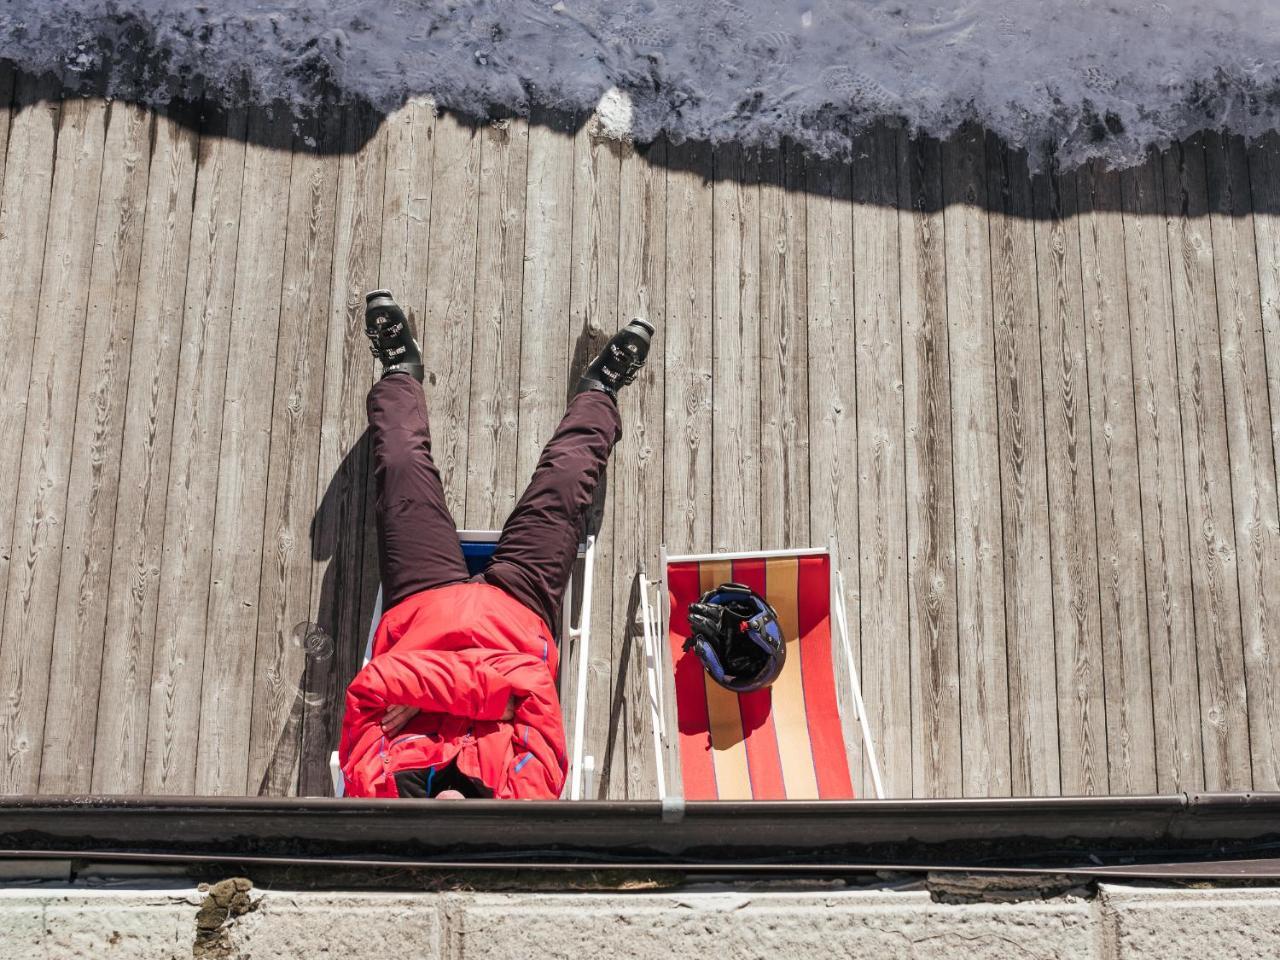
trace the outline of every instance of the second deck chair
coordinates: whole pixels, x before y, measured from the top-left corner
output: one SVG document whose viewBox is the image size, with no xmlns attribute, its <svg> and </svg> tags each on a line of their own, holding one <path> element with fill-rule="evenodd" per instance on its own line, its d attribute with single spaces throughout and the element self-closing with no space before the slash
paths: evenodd
<svg viewBox="0 0 1280 960">
<path fill-rule="evenodd" d="M 565 797 L 575 800 L 590 792 L 595 758 L 584 755 L 584 740 L 588 660 L 589 654 L 595 537 L 589 535 L 578 547 L 578 567 L 568 586 L 563 604 L 564 623 L 560 632 L 560 674 L 558 682 L 562 703 L 567 702 L 566 691 L 572 691 L 573 711 L 573 732 L 570 741 L 570 766 L 565 787 Z M 495 552 L 501 531 L 462 530 L 459 535 L 469 572 L 474 575 L 483 571 Z M 362 665 L 367 664 L 371 656 L 374 636 L 383 613 L 383 596 L 379 588 L 372 617 Z M 343 795 L 342 777 L 336 751 L 329 758 L 336 797 Z M 577 627 L 570 624 L 576 596 L 581 596 Z M 577 669 L 570 673 L 571 654 Z M 580 594 L 575 594 L 575 587 L 580 587 Z"/>
<path fill-rule="evenodd" d="M 669 556 L 663 548 L 663 576 L 659 598 L 667 629 L 664 635 L 648 591 L 652 585 L 642 577 L 640 590 L 660 798 L 668 800 L 663 760 L 668 737 L 664 696 L 664 676 L 673 676 L 679 762 L 684 797 L 689 800 L 852 799 L 854 793 L 838 699 L 832 640 L 837 637 L 849 674 L 850 697 L 860 727 L 867 765 L 877 798 L 883 798 L 883 787 L 863 705 L 845 619 L 842 582 L 833 545 L 819 549 Z M 769 688 L 739 695 L 714 683 L 694 654 L 682 648 L 690 632 L 686 608 L 705 592 L 731 580 L 752 588 L 775 607 L 788 648 L 783 672 Z"/>
</svg>

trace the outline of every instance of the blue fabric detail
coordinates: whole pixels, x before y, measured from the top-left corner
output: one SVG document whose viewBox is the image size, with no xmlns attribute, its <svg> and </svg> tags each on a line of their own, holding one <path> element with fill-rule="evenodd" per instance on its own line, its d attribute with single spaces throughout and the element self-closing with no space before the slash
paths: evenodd
<svg viewBox="0 0 1280 960">
<path fill-rule="evenodd" d="M 490 542 L 463 542 L 462 551 L 469 573 L 474 576 L 484 571 L 489 564 L 497 548 L 497 544 Z"/>
<path fill-rule="evenodd" d="M 544 662 L 547 661 L 549 648 L 547 639 L 543 638 L 544 647 L 542 655 L 542 659 Z"/>
<path fill-rule="evenodd" d="M 431 792 L 434 775 L 437 769 L 433 766 L 428 768 L 428 772 L 426 784 L 426 792 L 428 797 L 432 796 Z"/>
<path fill-rule="evenodd" d="M 705 667 L 716 682 L 723 684 L 725 680 L 725 672 L 717 652 L 707 643 L 699 638 L 695 646 L 695 653 L 699 655 Z"/>
<path fill-rule="evenodd" d="M 532 757 L 531 753 L 527 752 L 523 756 L 515 765 L 514 771 L 518 773 L 523 768 Z"/>
<path fill-rule="evenodd" d="M 763 632 L 757 629 L 749 629 L 746 634 L 761 650 L 768 654 L 772 654 L 783 644 L 783 640 L 780 629 L 774 621 L 765 625 Z"/>
</svg>

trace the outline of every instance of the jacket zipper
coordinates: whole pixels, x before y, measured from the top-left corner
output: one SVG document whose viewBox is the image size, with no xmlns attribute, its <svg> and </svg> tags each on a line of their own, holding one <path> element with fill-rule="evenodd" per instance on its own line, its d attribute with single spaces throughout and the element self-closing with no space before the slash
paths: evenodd
<svg viewBox="0 0 1280 960">
<path fill-rule="evenodd" d="M 426 738 L 428 734 L 413 734 L 409 735 L 404 735 L 391 741 L 390 746 L 393 747 L 397 744 L 412 741 L 412 740 Z"/>
<path fill-rule="evenodd" d="M 416 739 L 425 738 L 427 734 L 418 734 L 404 735 L 388 742 L 385 733 L 380 737 L 380 743 L 379 752 L 384 766 L 389 765 L 388 747 L 394 747 L 398 744 Z"/>
</svg>

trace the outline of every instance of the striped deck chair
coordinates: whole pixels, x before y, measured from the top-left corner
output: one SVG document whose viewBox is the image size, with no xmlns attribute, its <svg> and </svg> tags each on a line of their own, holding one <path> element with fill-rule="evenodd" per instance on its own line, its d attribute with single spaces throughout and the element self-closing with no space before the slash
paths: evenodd
<svg viewBox="0 0 1280 960">
<path fill-rule="evenodd" d="M 866 719 L 849 642 L 843 602 L 843 587 L 833 543 L 829 548 L 708 555 L 667 556 L 664 547 L 661 598 L 667 623 L 666 642 L 662 643 L 658 618 L 649 597 L 649 583 L 642 578 L 640 590 L 660 798 L 667 800 L 663 759 L 668 738 L 663 688 L 664 660 L 673 676 L 679 767 L 685 800 L 852 799 L 854 793 L 839 706 L 833 656 L 833 634 L 838 637 L 849 670 L 850 700 L 856 711 L 876 797 L 883 797 L 882 782 Z M 682 648 L 690 632 L 686 609 L 705 592 L 731 580 L 754 589 L 775 607 L 788 646 L 784 670 L 769 688 L 740 695 L 715 684 L 694 654 Z"/>
<path fill-rule="evenodd" d="M 579 545 L 577 569 L 568 586 L 563 603 L 564 621 L 561 632 L 560 674 L 558 681 L 562 702 L 566 702 L 565 690 L 573 691 L 573 732 L 570 742 L 570 767 L 565 787 L 566 798 L 577 800 L 590 793 L 594 771 L 594 757 L 584 755 L 584 740 L 594 561 L 595 537 L 590 535 Z M 474 575 L 483 571 L 495 552 L 501 531 L 462 530 L 459 537 L 469 572 Z M 367 664 L 371 655 L 375 633 L 383 612 L 381 587 L 376 599 L 362 664 Z M 343 796 L 343 781 L 336 750 L 331 754 L 330 767 L 336 796 Z M 577 598 L 580 602 L 578 624 L 573 627 L 569 622 Z M 571 676 L 569 667 L 571 656 L 576 666 L 575 675 Z"/>
</svg>

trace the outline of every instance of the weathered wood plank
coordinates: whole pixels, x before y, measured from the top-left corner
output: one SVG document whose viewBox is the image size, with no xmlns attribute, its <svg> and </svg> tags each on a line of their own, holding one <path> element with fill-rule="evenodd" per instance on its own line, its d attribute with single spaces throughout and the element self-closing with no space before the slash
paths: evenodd
<svg viewBox="0 0 1280 960">
<path fill-rule="evenodd" d="M 247 116 L 236 110 L 203 130 L 200 146 L 174 414 L 165 525 L 144 772 L 144 791 L 149 794 L 193 794 L 195 777 L 209 592 L 212 534 L 222 428 L 222 412 L 236 270 Z"/>
<path fill-rule="evenodd" d="M 393 127 L 366 108 L 352 107 L 343 110 L 332 263 L 333 274 L 326 319 L 326 351 L 315 507 L 310 536 L 312 561 L 311 624 L 304 642 L 306 650 L 299 795 L 330 795 L 329 755 L 337 746 L 346 685 L 355 674 L 365 647 L 377 584 L 376 564 L 370 578 L 363 567 L 374 536 L 373 518 L 366 515 L 368 459 L 365 400 L 375 369 L 363 331 L 364 292 L 379 285 L 379 265 L 383 244 L 387 146 Z"/>
<path fill-rule="evenodd" d="M 315 505 L 325 369 L 327 324 L 331 295 L 338 166 L 326 154 L 338 145 L 342 116 L 335 111 L 322 120 L 304 124 L 295 136 L 291 164 L 273 407 L 271 417 L 264 529 L 246 789 L 249 794 L 281 796 L 297 792 L 307 652 L 305 641 L 311 608 L 312 558 L 308 541 Z"/>
<path fill-rule="evenodd" d="M 1280 249 L 1280 132 L 1271 132 L 1254 141 L 1249 151 L 1251 187 L 1262 296 L 1264 341 L 1266 346 L 1268 380 L 1277 474 L 1280 475 L 1280 415 L 1280 256 L 1275 255 Z"/>
<path fill-rule="evenodd" d="M 0 64 L 0 195 L 2 195 L 6 166 L 9 137 L 15 103 L 15 71 L 11 64 Z"/>
<path fill-rule="evenodd" d="M 863 692 L 887 797 L 904 797 L 912 794 L 911 665 L 905 454 L 906 440 L 903 399 L 902 315 L 900 289 L 896 134 L 880 125 L 856 140 L 852 173 L 853 217 L 853 257 L 855 278 L 857 447 L 860 553 L 860 625 Z M 869 775 L 864 777 L 863 794 L 870 793 Z"/>
<path fill-rule="evenodd" d="M 942 146 L 948 323 L 952 395 L 952 445 L 957 557 L 957 609 L 960 644 L 960 692 L 964 795 L 968 796 L 999 796 L 1011 793 L 1010 754 L 996 383 L 992 324 L 991 271 L 984 147 L 981 133 L 968 127 Z"/>
<path fill-rule="evenodd" d="M 1266 352 L 1273 442 L 1277 476 L 1280 476 L 1280 255 L 1280 181 L 1280 132 L 1267 134 L 1256 141 L 1250 151 L 1251 194 L 1253 202 L 1256 244 L 1260 271 L 1260 287 L 1262 298 L 1264 340 Z"/>
<path fill-rule="evenodd" d="M 1222 651 L 1209 657 L 1212 665 L 1200 662 L 1201 682 L 1216 675 L 1215 686 L 1226 680 L 1222 667 L 1235 677 L 1227 697 L 1239 696 L 1239 703 L 1225 706 L 1227 714 L 1205 720 L 1203 700 L 1201 721 L 1206 753 L 1206 778 L 1212 789 L 1249 788 L 1248 735 L 1236 542 L 1233 521 L 1231 466 L 1228 451 L 1222 360 L 1219 338 L 1219 304 L 1215 298 L 1215 250 L 1207 208 L 1205 154 L 1203 140 L 1198 137 L 1165 150 L 1162 159 L 1181 417 L 1197 646 Z M 1241 767 L 1225 768 L 1208 757 L 1228 757 L 1232 751 L 1228 724 L 1239 721 Z M 1225 772 L 1227 779 L 1214 782 L 1213 771 Z M 1253 303 L 1257 308 L 1255 266 Z"/>
<path fill-rule="evenodd" d="M 38 309 L 60 110 L 56 84 L 47 80 L 37 81 L 24 76 L 17 86 L 6 154 L 6 174 L 0 206 L 0 336 L 6 347 L 7 375 L 0 379 L 0 436 L 10 439 L 0 446 L 0 629 L 4 623 L 8 579 L 10 575 L 14 526 L 35 332 L 32 316 Z M 22 640 L 0 632 L 0 650 Z"/>
<path fill-rule="evenodd" d="M 1141 483 L 1153 695 L 1156 724 L 1157 773 L 1161 790 L 1188 789 L 1204 785 L 1206 759 L 1201 742 L 1202 709 L 1220 701 L 1221 689 L 1216 683 L 1201 684 L 1201 704 L 1196 705 L 1197 635 L 1191 577 L 1176 358 L 1171 308 L 1167 235 L 1161 218 L 1164 202 L 1162 176 L 1151 161 L 1121 174 L 1125 258 L 1132 337 L 1132 356 L 1138 431 L 1138 458 Z M 1224 757 L 1211 757 L 1216 770 Z"/>
<path fill-rule="evenodd" d="M 806 190 L 807 310 L 808 428 L 810 440 L 810 542 L 823 546 L 832 535 L 836 538 L 836 559 L 845 580 L 844 602 L 853 662 L 860 663 L 860 623 L 856 609 L 849 609 L 859 596 L 859 521 L 857 487 L 856 365 L 848 362 L 856 353 L 852 179 L 850 163 L 809 157 L 806 164 Z M 837 689 L 850 769 L 860 795 L 875 795 L 867 792 L 861 727 L 849 689 L 849 671 L 844 652 L 836 643 L 833 648 Z M 717 405 L 721 393 L 717 380 Z"/>
<path fill-rule="evenodd" d="M 426 292 L 420 304 L 413 304 L 422 318 L 421 333 L 428 374 L 425 386 L 432 436 L 432 455 L 444 482 L 447 503 L 454 517 L 461 518 L 465 508 L 468 453 L 469 401 L 473 338 L 478 202 L 481 137 L 479 129 L 448 112 L 436 116 L 431 191 L 431 209 L 426 270 Z"/>
<path fill-rule="evenodd" d="M 1058 735 L 1062 794 L 1072 796 L 1108 793 L 1106 708 L 1098 580 L 1098 543 L 1094 485 L 1093 439 L 1090 426 L 1088 372 L 1086 368 L 1085 315 L 1075 174 L 1052 173 L 1035 177 L 1033 192 L 1046 452 L 1057 669 Z"/>
<path fill-rule="evenodd" d="M 246 793 L 250 731 L 245 719 L 251 717 L 257 632 L 273 405 L 264 402 L 263 389 L 275 376 L 290 188 L 291 144 L 289 125 L 276 122 L 263 108 L 250 111 L 242 198 L 252 205 L 252 217 L 241 217 L 228 354 L 213 535 L 196 776 L 196 790 L 203 795 L 241 795 Z"/>
<path fill-rule="evenodd" d="M 1120 175 L 1091 163 L 1078 171 L 1081 265 L 1086 316 L 1086 342 L 1093 451 L 1108 746 L 1109 789 L 1112 794 L 1148 793 L 1157 790 L 1142 518 L 1138 468 L 1138 446 L 1122 221 L 1115 215 L 1121 206 Z"/>
<path fill-rule="evenodd" d="M 567 117 L 536 113 L 530 120 L 521 340 L 519 427 L 517 439 L 517 490 L 522 490 L 535 469 L 543 448 L 563 415 L 568 383 L 568 352 L 573 220 L 573 137 Z"/>
<path fill-rule="evenodd" d="M 490 124 L 483 132 L 479 181 L 477 250 L 469 440 L 467 471 L 465 523 L 468 528 L 490 529 L 500 527 L 514 505 L 517 496 L 515 461 L 518 427 L 519 377 L 524 251 L 525 205 L 529 136 L 528 120 L 515 118 Z"/>
<path fill-rule="evenodd" d="M 1242 596 L 1260 598 L 1248 609 L 1258 617 L 1244 622 L 1246 646 L 1254 786 L 1258 790 L 1280 789 L 1280 739 L 1275 732 L 1280 726 L 1280 616 L 1271 605 L 1278 599 L 1269 585 L 1275 583 L 1270 548 L 1256 549 L 1265 562 L 1257 567 L 1257 578 L 1251 569 L 1241 582 Z M 1259 270 L 1262 351 L 1256 355 L 1264 358 L 1273 454 L 1272 478 L 1280 474 L 1280 134 L 1270 133 L 1249 147 L 1250 182 L 1257 263 Z M 1274 542 L 1275 528 L 1250 530 L 1250 536 L 1263 543 Z M 1266 467 L 1259 462 L 1254 480 L 1263 487 L 1267 476 Z M 1258 515 L 1264 517 L 1267 507 L 1259 493 Z"/>
<path fill-rule="evenodd" d="M 935 139 L 909 139 L 903 130 L 898 141 L 899 247 L 903 334 L 903 374 L 909 594 L 911 632 L 913 796 L 955 797 L 963 794 L 957 619 L 952 463 L 952 436 L 941 147 Z"/>
<path fill-rule="evenodd" d="M 712 419 L 715 440 L 711 454 L 711 541 L 717 551 L 760 548 L 762 507 L 761 398 L 763 392 L 761 356 L 761 300 L 770 266 L 762 260 L 762 229 L 781 230 L 783 225 L 762 223 L 762 192 L 779 188 L 760 186 L 760 156 L 728 143 L 712 149 L 711 221 L 711 318 Z M 703 567 L 703 580 L 710 588 L 732 579 L 729 563 Z M 738 778 L 736 785 L 725 775 L 721 786 L 725 794 L 750 792 Z M 723 751 L 742 760 L 736 771 L 747 774 L 745 748 Z M 717 777 L 731 768 L 717 759 Z M 712 705 L 721 691 L 708 690 L 708 700 Z M 786 237 L 779 240 L 779 249 L 786 249 Z M 773 274 L 772 283 L 788 282 Z"/>
<path fill-rule="evenodd" d="M 705 143 L 687 142 L 667 145 L 665 274 L 666 294 L 666 322 L 664 326 L 665 386 L 664 444 L 662 448 L 662 542 L 674 553 L 708 551 L 712 543 L 713 477 L 712 410 L 713 391 L 712 326 L 713 270 L 712 158 Z M 674 738 L 677 727 L 672 723 L 668 728 Z"/>
<path fill-rule="evenodd" d="M 759 382 L 760 402 L 760 546 L 771 548 L 807 546 L 809 541 L 807 331 L 806 216 L 803 192 L 805 169 L 803 152 L 792 142 L 765 151 L 760 158 Z M 721 796 L 749 796 L 745 749 L 731 747 L 717 751 L 716 777 L 721 783 Z M 728 578 L 727 569 L 709 576 L 706 567 L 703 572 L 704 589 Z M 709 680 L 707 684 L 708 703 L 724 699 L 722 690 Z M 783 620 L 781 627 L 790 644 L 794 642 L 796 626 Z M 816 796 L 815 784 L 802 785 L 800 796 Z"/>
<path fill-rule="evenodd" d="M 713 150 L 714 180 L 712 190 L 713 244 L 713 419 L 718 440 L 712 467 L 714 496 L 712 543 L 716 551 L 742 551 L 761 547 L 761 385 L 758 375 L 761 363 L 761 196 L 759 155 L 736 144 L 723 144 Z"/>
<path fill-rule="evenodd" d="M 665 417 L 663 507 L 665 543 L 673 553 L 707 552 L 712 544 L 713 474 L 713 433 L 712 426 L 713 370 L 712 348 L 713 248 L 712 161 L 709 148 L 703 143 L 688 142 L 668 147 L 666 235 Z"/>
<path fill-rule="evenodd" d="M 421 340 L 424 336 L 418 319 L 425 308 L 431 220 L 433 209 L 433 173 L 436 109 L 431 99 L 412 99 L 386 120 L 386 165 L 382 215 L 383 221 L 379 275 L 381 285 L 390 289 L 412 319 Z"/>
<path fill-rule="evenodd" d="M 618 307 L 620 160 L 617 140 L 600 134 L 594 118 L 580 126 L 574 137 L 572 256 L 570 291 L 569 333 L 571 368 L 566 393 L 574 392 L 579 371 L 593 358 L 619 326 Z M 610 770 L 602 769 L 611 739 L 610 707 L 615 683 L 613 637 L 614 563 L 613 505 L 609 493 L 613 470 L 609 464 L 586 522 L 586 531 L 596 533 L 599 545 L 595 555 L 584 729 L 584 758 L 590 758 L 596 773 L 588 798 L 626 798 L 625 753 L 614 752 Z M 565 724 L 577 724 L 572 703 L 565 698 Z M 623 747 L 626 740 L 617 731 L 613 735 Z M 575 650 L 572 666 L 577 667 L 579 653 Z"/>
<path fill-rule="evenodd" d="M 992 265 L 995 351 L 1004 553 L 1004 568 L 1013 794 L 1018 795 L 1057 795 L 1061 792 L 1053 599 L 1045 444 L 1044 406 L 1036 281 L 1037 271 L 1030 178 L 1024 154 L 1016 154 L 990 133 L 986 147 Z"/>
<path fill-rule="evenodd" d="M 798 145 L 790 142 L 761 156 L 760 219 L 760 446 L 761 546 L 768 548 L 809 547 L 809 443 L 808 432 L 806 231 L 804 197 L 804 156 Z"/>
<path fill-rule="evenodd" d="M 1218 650 L 1225 687 L 1226 748 L 1231 757 L 1249 761 L 1244 767 L 1232 765 L 1221 789 L 1274 789 L 1280 774 L 1276 764 L 1278 716 L 1274 690 L 1280 671 L 1280 600 L 1274 585 L 1280 584 L 1280 521 L 1271 432 L 1276 429 L 1268 402 L 1267 360 L 1248 159 L 1242 140 L 1213 133 L 1205 137 L 1209 179 L 1208 202 L 1216 270 L 1217 311 L 1226 417 L 1225 437 L 1230 459 L 1230 489 L 1234 511 L 1223 516 L 1224 522 L 1234 518 L 1234 545 L 1240 592 L 1241 635 L 1223 631 L 1222 643 L 1241 645 Z M 1243 700 L 1248 687 L 1247 732 L 1239 727 L 1247 720 Z"/>
<path fill-rule="evenodd" d="M 65 543 L 57 589 L 49 691 L 45 714 L 40 787 L 43 793 L 64 794 L 88 792 L 92 778 L 99 692 L 103 679 L 103 657 L 113 536 L 121 472 L 121 445 L 140 266 L 153 119 L 149 110 L 115 100 L 108 112 L 84 334 L 78 397 L 71 421 L 55 424 L 55 431 L 72 433 L 67 494 L 69 505 L 63 535 Z"/>
<path fill-rule="evenodd" d="M 651 577 L 660 577 L 659 548 L 663 535 L 663 467 L 666 340 L 671 336 L 666 311 L 667 143 L 659 141 L 645 150 L 628 143 L 623 145 L 620 168 L 618 317 L 624 323 L 634 316 L 648 317 L 655 325 L 657 338 L 647 363 L 635 383 L 621 395 L 622 438 L 615 450 L 610 494 L 614 504 L 614 637 L 616 682 L 609 713 L 624 730 L 624 743 L 606 755 L 602 770 L 625 763 L 627 798 L 654 798 L 656 785 L 651 713 L 636 578 L 641 570 Z M 669 787 L 673 784 L 673 756 L 661 757 Z M 674 718 L 668 713 L 668 729 L 674 733 Z M 662 705 L 674 702 L 669 689 Z M 669 679 L 660 672 L 658 681 L 666 685 Z"/>
<path fill-rule="evenodd" d="M 156 115 L 151 155 L 122 442 L 119 495 L 115 516 L 103 657 L 103 679 L 98 703 L 92 785 L 94 793 L 141 793 L 146 752 L 148 693 L 152 669 L 174 411 L 196 177 L 199 132 L 169 115 Z"/>
<path fill-rule="evenodd" d="M 804 195 L 805 160 L 797 144 L 789 142 L 762 154 L 760 202 L 760 377 L 761 419 L 760 434 L 761 546 L 772 549 L 809 546 L 809 452 L 808 429 L 806 232 Z M 745 748 L 737 747 L 716 751 L 716 774 L 721 797 L 750 796 Z M 803 799 L 816 797 L 817 785 L 802 778 L 792 779 L 788 795 Z M 799 676 L 788 673 L 779 679 L 790 691 L 776 695 L 775 706 L 798 694 Z M 798 626 L 781 609 L 780 629 L 794 649 Z M 726 693 L 711 680 L 706 681 L 709 710 L 715 713 L 715 699 L 725 699 Z M 781 758 L 785 777 L 796 772 L 792 762 L 803 759 L 785 754 Z M 703 567 L 703 589 L 714 586 Z M 735 757 L 740 756 L 740 775 L 734 768 Z M 785 599 L 777 606 L 788 607 Z"/>
<path fill-rule="evenodd" d="M 4 747 L 4 769 L 0 773 L 0 792 L 35 793 L 39 780 L 59 580 L 66 528 L 73 434 L 94 243 L 95 217 L 84 212 L 97 210 L 108 104 L 95 98 L 64 101 L 59 126 L 42 276 L 37 299 L 13 305 L 28 314 L 37 305 L 21 462 L 16 478 L 17 492 L 3 628 L 4 645 L 0 647 L 0 683 L 4 706 L 0 713 L 0 742 Z M 23 176 L 15 167 L 7 176 Z"/>
</svg>

